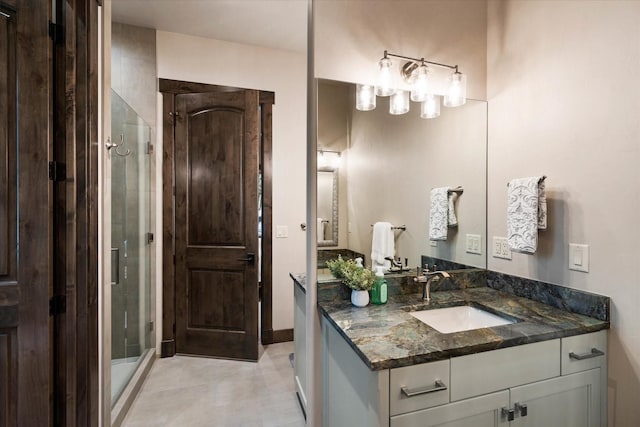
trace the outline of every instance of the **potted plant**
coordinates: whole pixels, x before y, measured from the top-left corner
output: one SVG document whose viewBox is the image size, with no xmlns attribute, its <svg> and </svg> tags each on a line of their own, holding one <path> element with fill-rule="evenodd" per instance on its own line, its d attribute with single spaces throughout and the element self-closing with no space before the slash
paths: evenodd
<svg viewBox="0 0 640 427">
<path fill-rule="evenodd" d="M 369 270 L 359 266 L 352 260 L 344 260 L 339 256 L 337 260 L 328 261 L 327 264 L 332 274 L 337 278 L 342 279 L 342 282 L 352 290 L 351 295 L 351 301 L 354 306 L 361 307 L 368 305 L 369 301 L 369 295 L 368 291 L 372 288 L 375 277 L 373 273 Z"/>
</svg>

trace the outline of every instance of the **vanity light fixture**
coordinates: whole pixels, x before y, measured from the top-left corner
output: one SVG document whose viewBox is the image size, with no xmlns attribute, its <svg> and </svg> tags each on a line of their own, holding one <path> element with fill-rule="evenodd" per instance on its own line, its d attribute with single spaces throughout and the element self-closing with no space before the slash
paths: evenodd
<svg viewBox="0 0 640 427">
<path fill-rule="evenodd" d="M 414 58 L 391 53 L 385 50 L 383 56 L 378 63 L 379 73 L 375 90 L 375 96 L 391 96 L 390 103 L 390 114 L 397 115 L 407 113 L 410 107 L 408 92 L 396 87 L 392 73 L 393 65 L 390 57 L 398 58 L 405 62 L 400 69 L 400 76 L 410 87 L 410 97 L 411 101 L 422 103 L 420 118 L 434 118 L 440 116 L 440 96 L 435 96 L 431 74 L 431 69 L 429 65 L 451 69 L 453 71 L 448 78 L 447 90 L 444 96 L 444 106 L 449 107 L 463 106 L 466 102 L 466 87 L 467 79 L 466 75 L 460 72 L 457 65 L 451 65 L 429 61 L 422 58 Z M 373 86 L 358 84 L 356 91 L 356 109 L 362 111 L 374 110 L 376 105 Z"/>
<path fill-rule="evenodd" d="M 421 112 L 420 117 L 422 118 L 429 119 L 436 118 L 440 116 L 440 96 L 435 95 L 431 94 L 428 94 L 425 100 L 421 104 Z"/>
<path fill-rule="evenodd" d="M 389 113 L 393 115 L 399 115 L 404 114 L 408 112 L 410 108 L 409 95 L 409 91 L 400 90 L 396 90 L 394 94 L 390 96 Z"/>
<path fill-rule="evenodd" d="M 372 110 L 376 108 L 376 103 L 375 86 L 370 85 L 356 84 L 356 108 L 361 111 L 368 111 Z"/>
<path fill-rule="evenodd" d="M 327 168 L 332 169 L 339 169 L 341 162 L 341 152 L 335 151 L 319 149 L 317 153 L 317 169 L 325 169 Z"/>
</svg>

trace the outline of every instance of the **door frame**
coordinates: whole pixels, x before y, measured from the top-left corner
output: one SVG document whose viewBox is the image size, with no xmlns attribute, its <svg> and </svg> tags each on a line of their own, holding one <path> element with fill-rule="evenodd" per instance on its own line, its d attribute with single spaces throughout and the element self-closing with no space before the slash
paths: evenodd
<svg viewBox="0 0 640 427">
<path fill-rule="evenodd" d="M 175 98 L 178 94 L 223 92 L 245 90 L 242 88 L 173 80 L 160 78 L 159 83 L 159 91 L 162 95 L 162 133 L 163 147 L 162 182 L 163 211 L 162 224 L 163 233 L 162 314 L 162 328 L 161 357 L 172 357 L 176 354 L 175 337 L 176 310 L 175 291 L 175 142 L 174 126 Z M 267 91 L 259 91 L 259 104 L 261 108 L 261 120 L 260 163 L 262 167 L 262 202 L 263 208 L 262 229 L 261 284 L 259 300 L 261 304 L 260 325 L 261 344 L 269 344 L 274 342 L 274 333 L 272 325 L 272 108 L 275 102 L 275 93 Z"/>
</svg>

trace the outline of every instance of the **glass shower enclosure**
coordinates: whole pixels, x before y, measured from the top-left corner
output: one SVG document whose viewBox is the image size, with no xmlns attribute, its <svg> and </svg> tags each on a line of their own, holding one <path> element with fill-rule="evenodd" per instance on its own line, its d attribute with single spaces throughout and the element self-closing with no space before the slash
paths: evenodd
<svg viewBox="0 0 640 427">
<path fill-rule="evenodd" d="M 151 176 L 150 169 L 150 127 L 115 91 L 111 90 L 111 131 L 112 145 L 110 149 L 111 165 L 111 352 L 111 403 L 113 407 L 139 366 L 145 355 L 151 348 L 150 318 L 151 286 L 150 220 L 151 216 L 150 189 Z"/>
</svg>

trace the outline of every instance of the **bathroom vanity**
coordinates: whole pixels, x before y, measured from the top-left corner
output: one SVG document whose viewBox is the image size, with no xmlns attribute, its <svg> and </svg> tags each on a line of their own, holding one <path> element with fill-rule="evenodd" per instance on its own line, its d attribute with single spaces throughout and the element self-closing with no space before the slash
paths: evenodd
<svg viewBox="0 0 640 427">
<path fill-rule="evenodd" d="M 324 283 L 318 289 L 318 305 L 322 315 L 323 351 L 323 419 L 326 426 L 358 425 L 403 427 L 416 426 L 577 426 L 606 426 L 606 357 L 609 302 L 607 298 L 584 293 L 578 297 L 589 299 L 588 306 L 602 305 L 602 320 L 484 286 L 434 292 L 428 307 L 421 301 L 419 293 L 410 288 L 392 293 L 387 305 L 356 308 L 340 296 L 339 286 L 330 292 L 331 285 Z M 515 321 L 511 324 L 444 334 L 415 318 L 410 312 L 462 305 L 473 306 Z M 303 289 L 297 281 L 296 292 Z"/>
</svg>

